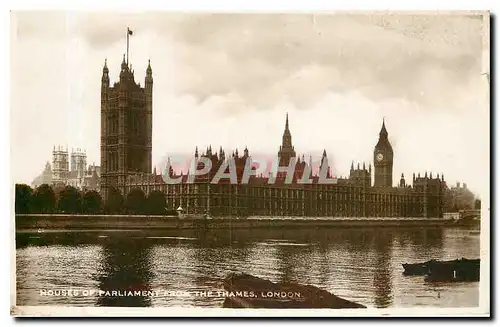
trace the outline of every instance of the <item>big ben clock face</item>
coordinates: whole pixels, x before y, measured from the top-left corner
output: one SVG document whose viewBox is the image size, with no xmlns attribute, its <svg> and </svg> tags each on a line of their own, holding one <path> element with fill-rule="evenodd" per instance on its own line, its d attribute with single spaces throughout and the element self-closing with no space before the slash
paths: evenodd
<svg viewBox="0 0 500 327">
<path fill-rule="evenodd" d="M 376 157 L 376 158 L 378 162 L 382 161 L 384 157 L 382 153 L 378 153 Z"/>
</svg>

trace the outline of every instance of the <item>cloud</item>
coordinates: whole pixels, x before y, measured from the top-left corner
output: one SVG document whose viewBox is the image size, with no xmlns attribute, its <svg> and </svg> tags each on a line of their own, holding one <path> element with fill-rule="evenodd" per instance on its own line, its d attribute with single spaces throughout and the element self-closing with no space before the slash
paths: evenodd
<svg viewBox="0 0 500 327">
<path fill-rule="evenodd" d="M 488 148 L 483 141 L 489 137 L 487 84 L 482 75 L 482 61 L 489 56 L 483 45 L 484 21 L 459 14 L 441 15 L 380 14 L 376 15 L 348 14 L 243 14 L 123 13 L 24 13 L 13 14 L 12 73 L 12 155 L 14 179 L 30 182 L 43 168 L 55 143 L 86 148 L 90 161 L 100 162 L 100 83 L 103 61 L 107 57 L 112 83 L 117 80 L 125 44 L 126 26 L 135 31 L 130 40 L 130 55 L 137 82 L 143 83 L 147 61 L 151 59 L 154 82 L 153 109 L 153 162 L 158 163 L 170 153 L 192 153 L 196 145 L 243 149 L 246 144 L 251 153 L 276 154 L 281 142 L 285 113 L 289 112 L 294 145 L 298 153 L 320 153 L 325 148 L 333 166 L 342 175 L 347 174 L 352 160 L 371 162 L 382 118 L 386 117 L 391 141 L 395 149 L 395 180 L 402 171 L 409 177 L 413 171 L 433 170 L 444 173 L 450 180 L 468 178 L 468 186 L 483 191 L 487 183 L 480 172 L 487 169 Z"/>
<path fill-rule="evenodd" d="M 79 32 L 90 47 L 102 48 L 123 41 L 126 24 L 135 30 L 136 36 L 157 35 L 156 46 L 168 52 L 164 54 L 176 63 L 174 69 L 179 77 L 172 86 L 177 94 L 191 94 L 203 102 L 207 97 L 236 94 L 250 105 L 262 109 L 271 107 L 286 97 L 296 106 L 307 109 L 317 101 L 319 91 L 346 92 L 352 89 L 358 89 L 371 99 L 405 98 L 425 106 L 452 100 L 443 98 L 442 86 L 453 84 L 458 90 L 472 76 L 481 72 L 481 37 L 482 21 L 454 14 L 446 15 L 428 14 L 418 15 L 288 14 L 203 14 L 157 13 L 112 15 L 99 13 L 81 17 Z M 314 75 L 308 80 L 307 72 L 312 73 L 315 68 Z"/>
</svg>

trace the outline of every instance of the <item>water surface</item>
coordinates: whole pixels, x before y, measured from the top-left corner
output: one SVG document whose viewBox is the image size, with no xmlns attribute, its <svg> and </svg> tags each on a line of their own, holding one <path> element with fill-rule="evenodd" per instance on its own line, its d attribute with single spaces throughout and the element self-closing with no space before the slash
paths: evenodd
<svg viewBox="0 0 500 327">
<path fill-rule="evenodd" d="M 402 263 L 424 261 L 433 259 L 479 258 L 479 235 L 458 228 L 426 229 L 327 229 L 298 230 L 220 230 L 200 231 L 196 230 L 143 232 L 137 231 L 45 231 L 41 233 L 34 231 L 16 233 L 17 305 L 115 306 L 149 306 L 220 307 L 224 299 L 216 293 L 223 290 L 222 281 L 229 272 L 246 272 L 275 282 L 288 281 L 315 285 L 347 299 L 361 303 L 369 307 L 478 307 L 479 282 L 453 283 L 426 283 L 421 276 L 402 276 Z M 160 292 L 153 296 L 98 296 L 99 291 L 124 290 L 145 290 Z M 70 290 L 80 291 L 77 296 L 47 295 L 49 291 Z M 82 291 L 93 292 L 83 296 Z"/>
</svg>

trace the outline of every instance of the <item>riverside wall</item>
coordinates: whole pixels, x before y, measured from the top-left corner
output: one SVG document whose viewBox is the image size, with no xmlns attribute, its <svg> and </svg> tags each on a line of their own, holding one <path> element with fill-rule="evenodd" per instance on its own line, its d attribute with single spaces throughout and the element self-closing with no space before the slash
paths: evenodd
<svg viewBox="0 0 500 327">
<path fill-rule="evenodd" d="M 16 215 L 15 224 L 16 231 L 39 229 L 64 230 L 74 229 L 81 230 L 100 230 L 104 229 L 117 230 L 177 229 L 244 229 L 267 228 L 328 228 L 381 227 L 433 227 L 456 226 L 455 220 L 438 218 L 351 218 L 328 218 L 324 217 L 318 218 L 297 217 L 281 218 L 258 217 L 242 218 L 233 218 L 227 217 L 221 218 L 185 217 L 133 215 L 73 215 L 57 214 L 53 215 L 39 214 L 20 215 Z"/>
</svg>

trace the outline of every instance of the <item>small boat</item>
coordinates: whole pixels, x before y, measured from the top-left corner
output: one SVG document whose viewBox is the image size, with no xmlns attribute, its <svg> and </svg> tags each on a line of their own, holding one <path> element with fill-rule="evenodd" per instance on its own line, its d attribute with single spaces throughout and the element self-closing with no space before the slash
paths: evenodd
<svg viewBox="0 0 500 327">
<path fill-rule="evenodd" d="M 440 282 L 457 281 L 479 281 L 480 277 L 480 259 L 473 259 L 471 260 L 464 258 L 458 259 L 451 262 L 444 262 L 430 267 L 429 271 L 424 280 L 430 282 L 435 282 L 442 281 Z"/>
<path fill-rule="evenodd" d="M 403 275 L 425 275 L 425 281 L 479 281 L 479 275 L 480 259 L 469 259 L 463 258 L 450 261 L 439 261 L 434 259 L 421 263 L 407 264 L 403 264 L 404 271 Z"/>
<path fill-rule="evenodd" d="M 406 275 L 426 275 L 429 271 L 429 267 L 434 264 L 438 262 L 437 260 L 433 259 L 422 263 L 414 263 L 410 264 L 408 263 L 402 264 L 404 270 L 403 274 Z"/>
</svg>

